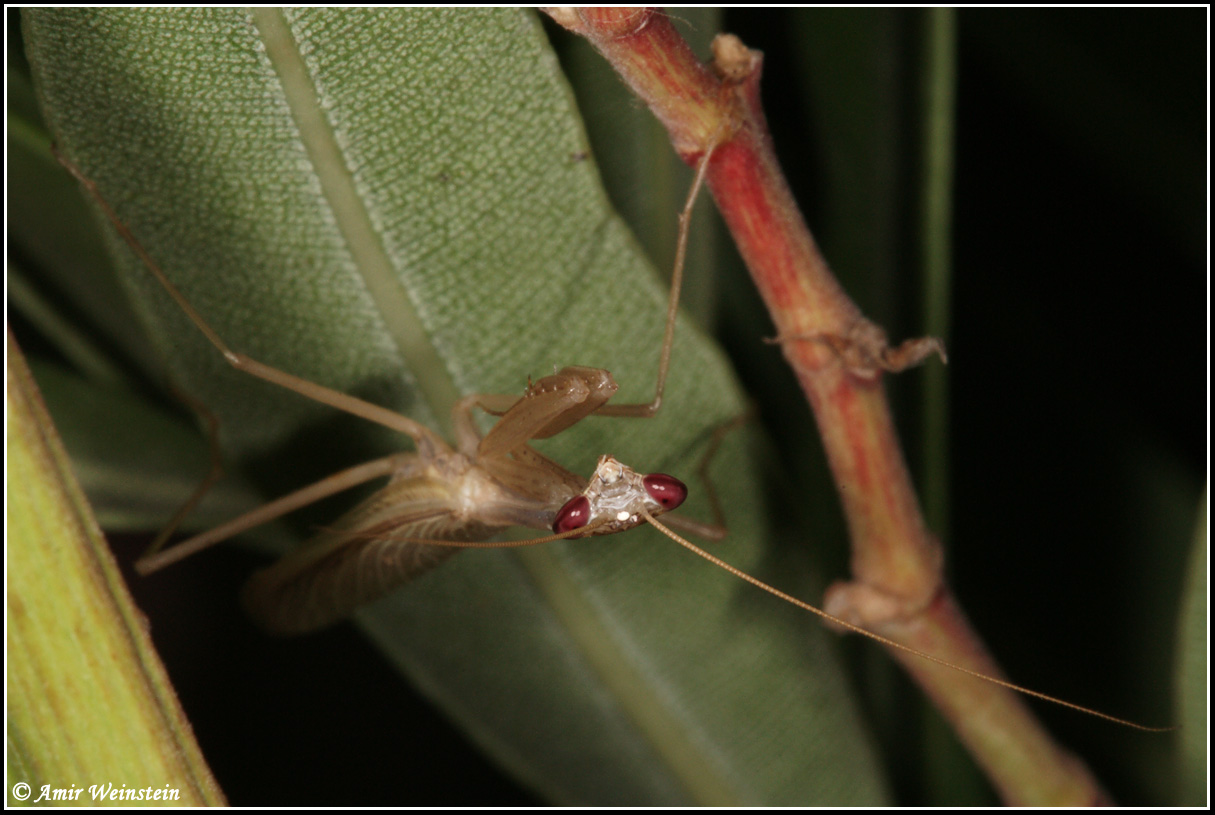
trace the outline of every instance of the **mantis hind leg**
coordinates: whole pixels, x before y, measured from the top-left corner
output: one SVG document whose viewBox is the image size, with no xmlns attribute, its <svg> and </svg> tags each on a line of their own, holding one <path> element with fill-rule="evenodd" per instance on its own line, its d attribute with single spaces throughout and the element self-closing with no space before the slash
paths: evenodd
<svg viewBox="0 0 1215 815">
<path fill-rule="evenodd" d="M 348 468 L 251 511 L 215 528 L 189 539 L 166 551 L 158 552 L 151 550 L 136 562 L 136 570 L 145 575 L 152 573 L 195 553 L 247 530 L 276 519 L 313 502 L 377 478 L 408 470 L 414 463 L 421 460 L 415 453 L 399 453 Z M 192 509 L 194 497 L 183 509 Z"/>
<path fill-rule="evenodd" d="M 200 416 L 206 426 L 210 464 L 208 472 L 193 492 L 163 527 L 151 544 L 139 559 L 140 563 L 150 560 L 160 551 L 168 540 L 187 518 L 194 512 L 210 490 L 222 477 L 224 472 L 218 432 L 219 428 L 219 420 L 205 405 L 170 383 L 170 388 L 176 396 L 184 402 Z"/>
<path fill-rule="evenodd" d="M 231 349 L 169 278 L 115 211 L 92 179 L 53 146 L 52 151 L 61 165 L 73 175 L 101 209 L 116 231 L 187 317 L 233 368 L 292 391 L 310 399 L 409 435 L 415 442 L 418 453 L 431 459 L 451 450 L 445 441 L 426 426 L 398 413 L 330 388 L 312 382 L 278 369 Z"/>
</svg>

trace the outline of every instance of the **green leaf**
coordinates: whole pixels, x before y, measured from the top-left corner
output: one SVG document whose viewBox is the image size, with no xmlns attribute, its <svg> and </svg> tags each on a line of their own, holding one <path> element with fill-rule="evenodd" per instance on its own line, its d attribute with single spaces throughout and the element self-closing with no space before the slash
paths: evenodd
<svg viewBox="0 0 1215 815">
<path fill-rule="evenodd" d="M 232 347 L 291 373 L 399 410 L 447 430 L 453 401 L 470 391 L 519 393 L 527 379 L 568 363 L 608 368 L 622 385 L 619 401 L 646 400 L 653 385 L 665 294 L 628 232 L 606 204 L 571 97 L 534 16 L 514 11 L 45 10 L 24 15 L 27 49 L 48 126 L 59 146 L 93 178 L 150 253 Z M 698 561 L 647 530 L 622 536 L 507 553 L 469 552 L 358 616 L 385 654 L 502 765 L 554 801 L 588 804 L 875 803 L 885 789 L 828 638 L 815 622 Z M 274 496 L 347 465 L 401 447 L 394 435 L 230 370 L 115 236 L 108 241 L 149 343 L 165 359 L 170 380 L 218 414 L 228 459 Z M 691 324 L 681 321 L 667 402 L 652 422 L 591 418 L 542 448 L 570 468 L 587 474 L 600 453 L 690 479 L 713 426 L 741 411 L 743 401 L 719 354 Z M 731 437 L 713 470 L 724 486 L 732 536 L 714 552 L 807 598 L 822 589 L 803 563 L 773 575 L 753 432 Z M 401 792 L 407 795 L 410 774 L 434 771 L 417 765 L 402 769 Z M 688 512 L 707 517 L 702 498 Z"/>
<path fill-rule="evenodd" d="M 7 361 L 7 493 L 6 558 L 8 585 L 6 615 L 7 645 L 7 756 L 9 805 L 100 802 L 112 793 L 187 806 L 223 804 L 223 797 L 201 754 L 144 627 L 74 479 L 70 467 L 18 347 L 9 334 Z"/>
</svg>

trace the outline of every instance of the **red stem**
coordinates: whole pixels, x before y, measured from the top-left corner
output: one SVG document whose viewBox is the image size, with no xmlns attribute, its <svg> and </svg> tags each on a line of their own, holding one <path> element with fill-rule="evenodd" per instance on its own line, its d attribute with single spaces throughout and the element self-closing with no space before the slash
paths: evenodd
<svg viewBox="0 0 1215 815">
<path fill-rule="evenodd" d="M 916 649 L 984 674 L 1002 676 L 941 579 L 941 547 L 927 530 L 901 452 L 880 379 L 885 336 L 861 314 L 832 275 L 792 198 L 772 148 L 758 92 L 763 57 L 727 35 L 715 41 L 715 71 L 700 63 L 666 16 L 652 8 L 550 9 L 555 21 L 588 39 L 663 122 L 679 155 L 694 165 L 709 143 L 719 142 L 706 175 L 710 189 L 776 325 L 786 355 L 815 414 L 851 533 L 853 583 L 833 585 L 824 602 L 826 609 Z M 1009 805 L 1094 804 L 1106 796 L 1081 762 L 1054 743 L 1015 693 L 899 652 L 892 652 L 947 718 Z"/>
</svg>

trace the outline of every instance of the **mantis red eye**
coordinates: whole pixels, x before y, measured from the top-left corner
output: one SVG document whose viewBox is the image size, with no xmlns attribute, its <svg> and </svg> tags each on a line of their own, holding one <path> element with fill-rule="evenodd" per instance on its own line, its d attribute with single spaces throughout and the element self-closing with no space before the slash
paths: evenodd
<svg viewBox="0 0 1215 815">
<path fill-rule="evenodd" d="M 556 514 L 552 528 L 555 534 L 560 534 L 586 526 L 590 520 L 590 501 L 583 495 L 578 495 L 568 501 Z"/>
<path fill-rule="evenodd" d="M 643 479 L 643 483 L 648 494 L 666 510 L 671 510 L 681 505 L 687 497 L 687 487 L 679 480 L 669 475 L 658 473 L 646 475 Z"/>
</svg>

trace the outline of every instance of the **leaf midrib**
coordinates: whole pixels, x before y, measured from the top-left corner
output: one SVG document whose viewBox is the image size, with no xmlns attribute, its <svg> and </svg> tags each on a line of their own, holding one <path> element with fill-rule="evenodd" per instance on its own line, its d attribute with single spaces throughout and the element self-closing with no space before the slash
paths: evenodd
<svg viewBox="0 0 1215 815">
<path fill-rule="evenodd" d="M 253 20 L 266 49 L 267 56 L 282 85 L 284 96 L 321 188 L 322 197 L 330 206 L 337 228 L 349 248 L 357 275 L 361 278 L 388 334 L 411 373 L 442 434 L 451 439 L 451 408 L 461 395 L 448 369 L 423 324 L 420 313 L 397 278 L 394 265 L 361 197 L 334 132 L 319 102 L 321 95 L 309 72 L 297 42 L 280 10 L 260 8 L 252 10 Z"/>
</svg>

